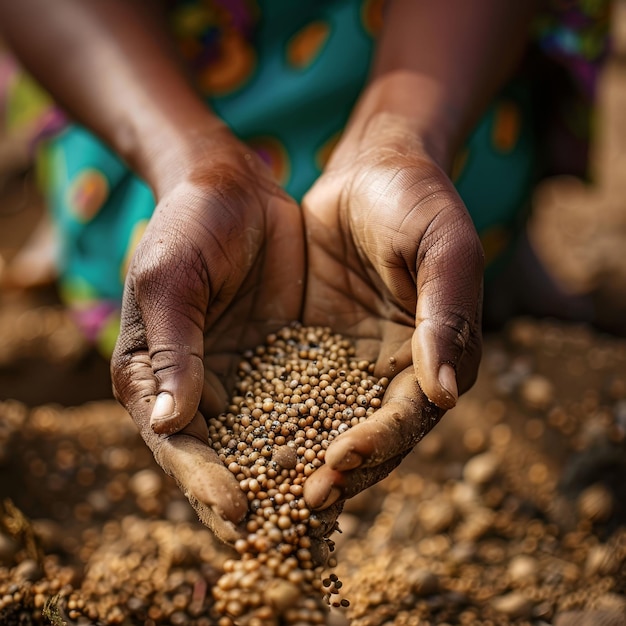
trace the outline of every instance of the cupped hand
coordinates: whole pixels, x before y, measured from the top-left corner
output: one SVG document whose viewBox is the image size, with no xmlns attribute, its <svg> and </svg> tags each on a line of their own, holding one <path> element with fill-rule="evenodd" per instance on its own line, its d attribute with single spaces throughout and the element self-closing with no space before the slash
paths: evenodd
<svg viewBox="0 0 626 626">
<path fill-rule="evenodd" d="M 158 201 L 157 207 L 131 262 L 125 285 L 120 334 L 111 363 L 114 392 L 133 418 L 160 466 L 173 476 L 202 519 L 221 538 L 232 543 L 238 536 L 236 525 L 247 513 L 247 501 L 234 476 L 223 466 L 209 445 L 205 416 L 216 415 L 226 407 L 242 351 L 262 343 L 267 335 L 300 315 L 303 294 L 304 250 L 301 209 L 279 188 L 257 156 L 222 129 L 214 134 L 193 166 L 181 169 Z"/>
<path fill-rule="evenodd" d="M 375 362 L 375 374 L 391 379 L 380 408 L 371 418 L 340 435 L 327 449 L 325 464 L 306 481 L 305 498 L 312 508 L 322 509 L 350 497 L 386 476 L 456 402 L 459 395 L 474 383 L 481 355 L 481 324 L 483 251 L 469 214 L 446 173 L 437 165 L 414 133 L 400 118 L 384 117 L 373 123 L 359 139 L 339 146 L 326 171 L 303 200 L 308 261 L 304 324 L 325 325 L 356 340 L 357 356 Z"/>
</svg>

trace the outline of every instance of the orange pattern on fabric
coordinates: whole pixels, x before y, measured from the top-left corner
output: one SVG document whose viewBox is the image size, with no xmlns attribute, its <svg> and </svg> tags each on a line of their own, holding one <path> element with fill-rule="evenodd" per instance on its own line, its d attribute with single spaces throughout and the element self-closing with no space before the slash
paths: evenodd
<svg viewBox="0 0 626 626">
<path fill-rule="evenodd" d="M 106 202 L 109 192 L 109 187 L 108 182 L 104 175 L 98 170 L 92 169 L 87 169 L 78 173 L 74 180 L 70 185 L 67 191 L 67 203 L 73 213 L 80 221 L 85 222 L 92 220 Z"/>
<path fill-rule="evenodd" d="M 365 0 L 362 9 L 362 20 L 365 30 L 373 37 L 377 37 L 382 29 L 384 20 L 383 17 L 385 0 Z"/>
<path fill-rule="evenodd" d="M 492 142 L 495 149 L 503 153 L 509 152 L 516 146 L 521 130 L 521 114 L 516 104 L 512 102 L 504 101 L 496 108 L 492 130 Z"/>
<path fill-rule="evenodd" d="M 287 44 L 287 59 L 292 66 L 299 69 L 303 69 L 311 65 L 321 52 L 328 38 L 330 31 L 330 26 L 326 23 L 321 21 L 317 21 L 309 24 L 291 37 Z"/>
<path fill-rule="evenodd" d="M 339 132 L 332 135 L 315 153 L 315 160 L 316 164 L 320 170 L 323 170 L 327 163 L 340 138 L 342 133 Z"/>
<path fill-rule="evenodd" d="M 485 265 L 488 266 L 505 250 L 509 243 L 511 237 L 509 231 L 503 227 L 499 226 L 494 226 L 483 233 L 480 238 L 485 254 Z"/>
<path fill-rule="evenodd" d="M 240 35 L 232 30 L 223 33 L 219 43 L 219 58 L 205 67 L 201 72 L 199 78 L 199 86 L 206 93 L 213 95 L 224 95 L 242 87 L 253 74 L 256 64 L 256 55 L 252 46 Z"/>
<path fill-rule="evenodd" d="M 457 153 L 453 161 L 451 171 L 451 180 L 456 183 L 465 169 L 468 159 L 469 155 L 469 151 L 465 148 Z"/>
</svg>

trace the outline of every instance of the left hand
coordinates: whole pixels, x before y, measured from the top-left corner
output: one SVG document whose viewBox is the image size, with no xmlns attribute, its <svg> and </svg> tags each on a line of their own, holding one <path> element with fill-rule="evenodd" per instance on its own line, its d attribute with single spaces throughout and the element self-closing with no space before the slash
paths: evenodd
<svg viewBox="0 0 626 626">
<path fill-rule="evenodd" d="M 358 142 L 339 145 L 326 171 L 303 200 L 308 257 L 307 282 L 303 320 L 306 325 L 325 325 L 356 340 L 357 356 L 375 362 L 375 375 L 391 379 L 380 408 L 373 417 L 340 435 L 327 450 L 325 464 L 306 481 L 305 496 L 310 507 L 321 510 L 350 497 L 385 477 L 456 402 L 458 397 L 474 383 L 481 355 L 481 324 L 483 252 L 470 216 L 449 178 L 428 153 L 422 143 L 400 118 L 385 115 L 369 127 Z"/>
</svg>

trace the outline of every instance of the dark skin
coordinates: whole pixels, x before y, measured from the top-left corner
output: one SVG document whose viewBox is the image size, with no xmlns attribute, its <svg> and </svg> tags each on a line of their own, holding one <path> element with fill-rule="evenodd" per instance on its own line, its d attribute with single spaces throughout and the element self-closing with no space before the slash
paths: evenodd
<svg viewBox="0 0 626 626">
<path fill-rule="evenodd" d="M 335 161 L 303 201 L 309 257 L 304 322 L 316 325 L 325 320 L 336 330 L 357 339 L 357 354 L 376 363 L 375 375 L 391 378 L 382 408 L 364 423 L 343 434 L 328 450 L 325 464 L 305 484 L 305 496 L 313 507 L 324 507 L 341 498 L 350 497 L 385 476 L 437 422 L 446 409 L 455 405 L 457 392 L 456 370 L 460 373 L 458 383 L 461 393 L 473 384 L 481 353 L 480 313 L 482 250 L 470 219 L 456 191 L 439 167 L 429 159 L 411 135 L 394 136 L 395 131 L 402 132 L 403 122 L 393 118 L 378 120 L 363 139 L 359 158 Z M 448 242 L 456 238 L 456 247 L 449 249 Z M 442 280 L 435 280 L 443 269 Z"/>
<path fill-rule="evenodd" d="M 370 82 L 359 101 L 348 126 L 325 171 L 303 201 L 307 243 L 307 283 L 304 323 L 330 323 L 335 330 L 356 338 L 360 354 L 376 363 L 376 374 L 392 378 L 381 409 L 371 418 L 341 435 L 328 449 L 324 465 L 307 480 L 304 496 L 313 508 L 323 508 L 352 496 L 386 476 L 475 381 L 481 355 L 482 248 L 470 218 L 448 175 L 452 158 L 493 93 L 510 72 L 524 46 L 527 25 L 533 10 L 532 2 L 515 6 L 485 0 L 477 3 L 451 2 L 445 3 L 399 0 L 387 4 L 385 21 Z"/>
<path fill-rule="evenodd" d="M 266 335 L 299 316 L 303 296 L 304 248 L 301 216 L 298 206 L 272 180 L 264 165 L 227 132 L 220 130 L 212 154 L 214 166 L 195 179 L 165 195 L 158 204 L 147 233 L 136 251 L 128 276 L 122 310 L 122 327 L 111 365 L 116 394 L 129 411 L 160 466 L 177 480 L 203 521 L 229 542 L 238 537 L 233 525 L 224 520 L 238 522 L 247 511 L 247 503 L 233 475 L 222 465 L 208 443 L 208 429 L 204 416 L 218 415 L 227 403 L 242 350 L 263 343 Z M 164 405 L 167 418 L 161 420 L 156 417 Z"/>
<path fill-rule="evenodd" d="M 480 358 L 480 320 L 483 253 L 469 216 L 448 177 L 452 157 L 491 96 L 512 70 L 524 43 L 530 3 L 439 1 L 390 0 L 371 79 L 325 172 L 299 206 L 282 192 L 257 157 L 215 118 L 185 79 L 152 2 L 107 0 L 25 0 L 19 3 L 0 0 L 0 20 L 5 36 L 27 67 L 67 110 L 111 145 L 154 190 L 158 206 L 132 261 L 126 283 L 119 340 L 111 362 L 114 389 L 163 469 L 175 478 L 203 520 L 228 542 L 233 540 L 248 505 L 235 480 L 208 445 L 205 418 L 224 409 L 241 352 L 262 342 L 267 334 L 294 319 L 327 326 L 356 339 L 358 356 L 375 361 L 377 374 L 392 377 L 381 409 L 368 421 L 342 434 L 327 450 L 326 463 L 306 482 L 305 497 L 312 508 L 327 509 L 383 478 L 474 382 Z"/>
</svg>

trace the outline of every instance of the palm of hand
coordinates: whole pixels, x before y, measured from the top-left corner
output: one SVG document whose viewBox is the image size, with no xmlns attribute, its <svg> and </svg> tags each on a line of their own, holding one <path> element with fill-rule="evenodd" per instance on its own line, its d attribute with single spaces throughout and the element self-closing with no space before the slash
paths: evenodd
<svg viewBox="0 0 626 626">
<path fill-rule="evenodd" d="M 300 213 L 297 205 L 269 181 L 250 180 L 214 169 L 208 179 L 178 188 L 160 203 L 136 253 L 127 278 L 121 337 L 116 356 L 148 354 L 153 374 L 160 379 L 160 389 L 178 395 L 178 386 L 187 384 L 180 372 L 172 375 L 171 369 L 189 369 L 189 373 L 209 371 L 217 395 L 223 396 L 229 390 L 241 352 L 260 343 L 270 331 L 298 317 L 302 302 L 303 238 Z M 186 363 L 181 363 L 181 348 L 190 354 Z M 172 422 L 167 430 L 175 431 L 185 424 Z M 183 421 L 188 414 L 182 406 L 179 411 Z"/>
<path fill-rule="evenodd" d="M 209 226 L 213 241 L 202 238 L 207 266 L 219 267 L 223 275 L 209 278 L 209 291 L 215 277 L 219 287 L 212 292 L 204 322 L 204 358 L 205 386 L 201 407 L 207 416 L 222 411 L 232 391 L 236 372 L 242 352 L 263 343 L 268 334 L 299 317 L 302 305 L 304 282 L 304 236 L 299 206 L 276 187 L 271 186 L 253 198 L 243 199 L 239 214 L 243 216 L 242 222 L 230 221 L 224 232 Z M 220 248 L 219 259 L 212 258 L 218 242 Z"/>
<path fill-rule="evenodd" d="M 358 355 L 376 363 L 375 375 L 391 378 L 382 409 L 366 422 L 343 434 L 327 452 L 326 464 L 309 479 L 305 495 L 312 506 L 326 506 L 339 498 L 349 497 L 385 476 L 436 423 L 444 411 L 428 400 L 425 394 L 444 409 L 448 400 L 432 382 L 434 361 L 454 363 L 462 390 L 471 384 L 480 354 L 479 310 L 474 309 L 470 320 L 465 302 L 456 300 L 454 283 L 442 291 L 436 280 L 443 277 L 458 285 L 462 300 L 467 294 L 467 285 L 475 285 L 474 299 L 479 302 L 481 255 L 471 221 L 449 179 L 430 161 L 392 149 L 364 155 L 325 173 L 304 200 L 308 258 L 304 323 L 326 325 L 355 339 Z M 448 353 L 440 338 L 462 347 L 460 357 Z M 451 261 L 456 271 L 451 277 L 444 274 L 454 254 L 468 256 Z M 454 252 L 445 246 L 455 238 L 467 243 Z"/>
</svg>

